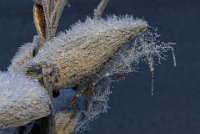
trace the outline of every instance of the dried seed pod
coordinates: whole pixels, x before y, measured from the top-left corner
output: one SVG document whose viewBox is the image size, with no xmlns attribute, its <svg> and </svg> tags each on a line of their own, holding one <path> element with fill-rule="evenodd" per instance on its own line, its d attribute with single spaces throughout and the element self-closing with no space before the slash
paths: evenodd
<svg viewBox="0 0 200 134">
<path fill-rule="evenodd" d="M 138 19 L 134 19 L 130 16 L 120 17 L 113 16 L 106 19 L 95 19 L 87 18 L 85 22 L 83 23 L 80 22 L 73 26 L 72 26 L 70 30 L 65 33 L 62 33 L 51 41 L 46 43 L 43 48 L 41 48 L 36 56 L 30 62 L 28 66 L 27 64 L 28 69 L 35 66 L 42 67 L 43 62 L 44 63 L 57 65 L 58 69 L 57 81 L 55 84 L 55 88 L 59 89 L 61 88 L 72 87 L 80 83 L 84 79 L 92 75 L 101 69 L 104 65 L 120 48 L 122 46 L 138 35 L 147 29 L 148 25 L 147 25 L 146 21 Z"/>
<path fill-rule="evenodd" d="M 7 72 L 9 73 L 1 73 L 0 76 L 0 92 L 1 90 L 0 99 L 0 129 L 5 128 L 16 127 L 24 125 L 34 120 L 36 120 L 49 115 L 50 114 L 49 105 L 51 102 L 49 96 L 44 88 L 41 86 L 36 82 L 35 81 L 28 78 L 21 73 Z"/>
</svg>

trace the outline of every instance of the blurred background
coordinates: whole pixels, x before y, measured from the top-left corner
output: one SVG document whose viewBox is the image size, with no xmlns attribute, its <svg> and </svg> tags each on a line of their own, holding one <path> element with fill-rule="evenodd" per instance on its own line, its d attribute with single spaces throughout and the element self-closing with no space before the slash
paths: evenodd
<svg viewBox="0 0 200 134">
<path fill-rule="evenodd" d="M 100 118 L 94 121 L 90 124 L 90 129 L 89 134 L 200 134 L 200 51 L 200 0 L 114 0 L 110 0 L 109 4 L 104 14 L 112 15 L 113 14 L 119 15 L 128 14 L 136 17 L 143 18 L 148 21 L 150 26 L 158 28 L 158 33 L 161 34 L 160 40 L 166 42 L 174 42 L 178 44 L 174 47 L 177 60 L 177 68 L 173 67 L 173 62 L 171 53 L 168 54 L 169 56 L 166 61 L 162 61 L 162 65 L 157 65 L 155 73 L 155 89 L 154 96 L 151 96 L 151 74 L 147 65 L 142 62 L 139 66 L 138 72 L 131 74 L 123 81 L 113 84 L 112 89 L 113 93 L 110 98 L 109 104 L 111 108 L 107 114 L 102 114 Z M 32 14 L 33 0 L 19 0 L 15 1 L 11 0 L 0 0 L 0 69 L 5 71 L 18 48 L 26 42 L 31 42 L 33 37 L 36 33 L 33 21 Z M 78 20 L 84 20 L 85 16 L 93 16 L 93 10 L 101 0 L 70 0 L 69 2 L 71 6 L 66 8 L 61 19 L 58 31 L 62 31 L 68 28 L 72 24 Z"/>
</svg>

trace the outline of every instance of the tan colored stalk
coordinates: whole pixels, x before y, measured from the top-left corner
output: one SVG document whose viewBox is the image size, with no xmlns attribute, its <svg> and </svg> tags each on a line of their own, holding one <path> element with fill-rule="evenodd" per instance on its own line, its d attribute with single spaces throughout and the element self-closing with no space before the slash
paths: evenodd
<svg viewBox="0 0 200 134">
<path fill-rule="evenodd" d="M 96 18 L 100 18 L 104 11 L 109 1 L 110 0 L 102 0 L 98 6 L 94 11 L 94 15 Z"/>
</svg>

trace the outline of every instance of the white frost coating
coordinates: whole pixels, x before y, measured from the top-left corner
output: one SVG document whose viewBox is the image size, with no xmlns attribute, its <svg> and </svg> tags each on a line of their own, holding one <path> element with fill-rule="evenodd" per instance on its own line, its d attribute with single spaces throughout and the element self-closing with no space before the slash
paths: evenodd
<svg viewBox="0 0 200 134">
<path fill-rule="evenodd" d="M 11 61 L 11 65 L 8 68 L 9 71 L 20 71 L 24 70 L 24 66 L 26 65 L 27 61 L 28 61 L 32 58 L 33 54 L 33 51 L 36 45 L 33 43 L 28 43 L 24 44 L 24 45 L 20 47 L 18 51 L 14 57 Z"/>
<path fill-rule="evenodd" d="M 136 19 L 131 16 L 125 15 L 127 16 L 124 16 L 118 17 L 114 15 L 112 16 L 106 18 L 108 19 L 98 19 L 87 17 L 87 19 L 83 22 L 80 21 L 72 25 L 70 29 L 64 32 L 58 33 L 60 34 L 51 41 L 46 43 L 44 47 L 40 49 L 39 54 L 39 55 L 41 55 L 34 59 L 36 63 L 38 59 L 40 62 L 42 58 L 43 60 L 51 63 L 50 59 L 49 61 L 48 59 L 49 55 L 47 54 L 55 54 L 60 53 L 60 51 L 64 49 L 65 51 L 69 50 L 68 54 L 72 54 L 69 52 L 74 50 L 71 50 L 82 44 L 77 44 L 76 42 L 84 37 L 88 37 L 88 38 L 92 35 L 97 35 L 95 36 L 101 35 L 106 32 L 113 31 L 115 30 L 118 31 L 127 29 L 128 30 L 136 27 L 141 25 L 148 26 L 147 22 L 144 20 L 140 19 Z M 94 43 L 89 47 L 94 47 L 98 43 Z M 69 55 L 64 55 L 69 57 L 71 56 Z"/>
<path fill-rule="evenodd" d="M 61 38 L 55 38 L 55 40 L 53 41 L 63 44 L 67 44 L 64 42 L 69 42 L 79 39 L 77 38 L 82 38 L 83 36 L 96 35 L 101 34 L 105 32 L 107 32 L 111 30 L 118 30 L 116 31 L 127 29 L 132 29 L 132 27 L 137 27 L 137 25 L 148 25 L 147 22 L 141 19 L 136 19 L 131 16 L 126 15 L 126 16 L 119 17 L 114 15 L 114 16 L 107 17 L 107 19 L 95 19 L 88 17 L 87 18 L 85 21 L 86 22 L 80 22 L 80 21 L 71 26 L 71 27 L 68 31 L 61 33 L 58 36 Z M 78 44 L 70 44 L 70 46 L 65 46 L 69 49 L 70 49 L 76 46 L 73 46 Z M 62 47 L 61 45 L 60 47 Z M 64 43 L 61 43 L 62 42 Z"/>
<path fill-rule="evenodd" d="M 1 73 L 0 76 L 0 128 L 16 127 L 19 126 L 24 125 L 32 121 L 48 115 L 49 115 L 49 108 L 50 100 L 48 95 L 44 88 L 41 86 L 36 82 L 24 76 L 23 74 L 19 73 Z"/>
</svg>

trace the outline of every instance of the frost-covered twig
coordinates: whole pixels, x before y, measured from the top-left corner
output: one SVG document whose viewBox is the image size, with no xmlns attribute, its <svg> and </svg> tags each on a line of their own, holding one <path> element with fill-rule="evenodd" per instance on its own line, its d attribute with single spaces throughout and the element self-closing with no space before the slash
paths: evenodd
<svg viewBox="0 0 200 134">
<path fill-rule="evenodd" d="M 42 5 L 44 12 L 45 19 L 46 25 L 46 30 L 45 28 L 46 32 L 46 39 L 49 40 L 52 38 L 51 35 L 51 31 L 50 26 L 51 28 L 50 23 L 50 13 L 51 15 L 50 2 L 52 0 L 42 0 Z"/>
<path fill-rule="evenodd" d="M 101 0 L 100 4 L 98 6 L 94 11 L 94 15 L 96 18 L 100 18 L 106 7 L 109 1 L 110 0 Z"/>
<path fill-rule="evenodd" d="M 55 35 L 60 17 L 65 5 L 67 1 L 68 0 L 36 0 L 35 2 L 34 11 L 34 15 L 35 25 L 39 35 L 47 41 L 51 40 Z M 53 106 L 51 103 L 49 106 L 51 112 L 50 116 L 47 117 L 41 120 L 41 123 L 46 124 L 44 130 L 43 128 L 43 133 L 46 134 L 54 134 L 55 132 L 55 117 L 54 113 Z M 48 81 L 53 78 L 51 77 L 53 76 L 48 76 L 54 74 L 53 69 L 50 73 L 49 71 L 47 75 L 45 75 L 43 71 L 42 74 L 46 76 L 42 78 L 43 80 L 43 84 L 48 92 L 50 96 L 50 97 L 52 101 L 53 96 L 52 94 L 54 86 L 55 81 Z M 37 43 L 36 47 L 34 49 L 33 53 L 33 57 L 37 54 L 41 46 L 41 45 Z M 50 69 L 45 70 L 44 68 L 41 69 L 46 71 Z M 30 72 L 32 71 L 30 70 L 29 70 Z"/>
<path fill-rule="evenodd" d="M 43 65 L 42 73 L 44 76 L 43 78 L 44 86 L 50 96 L 51 100 L 51 102 L 53 102 L 53 95 L 54 85 L 56 80 L 57 79 L 53 76 L 56 75 L 57 71 L 56 67 L 52 66 L 50 68 L 45 66 L 45 68 Z M 46 118 L 41 121 L 43 122 L 41 122 L 44 127 L 43 129 L 42 127 L 43 134 L 55 134 L 56 130 L 55 118 L 55 114 L 54 110 L 53 103 L 51 103 L 49 106 L 50 112 L 51 112 L 49 116 L 45 117 Z"/>
<path fill-rule="evenodd" d="M 53 102 L 53 93 L 54 85 L 56 80 L 57 68 L 53 65 L 42 64 L 42 66 L 33 67 L 29 67 L 29 69 L 26 73 L 28 74 L 26 75 L 32 78 L 32 79 L 36 79 L 36 76 L 39 82 L 40 80 L 41 85 L 43 85 L 47 91 L 51 99 L 51 102 Z M 42 119 L 41 119 L 42 131 L 43 134 L 54 134 L 56 129 L 55 126 L 55 115 L 54 108 L 52 103 L 50 103 L 49 106 L 50 111 L 50 115 Z M 40 72 L 40 76 L 36 75 L 39 71 Z"/>
<path fill-rule="evenodd" d="M 55 35 L 59 21 L 60 18 L 64 8 L 67 2 L 67 0 L 35 0 L 34 13 L 34 17 L 36 28 L 39 34 L 40 35 L 45 36 L 46 40 L 51 40 Z M 45 34 L 44 32 L 45 30 Z"/>
<path fill-rule="evenodd" d="M 50 19 L 52 30 L 52 36 L 56 36 L 55 35 L 59 21 L 64 8 L 67 2 L 67 0 L 57 0 L 55 4 L 56 4 L 52 13 L 51 14 L 51 21 Z"/>
</svg>

